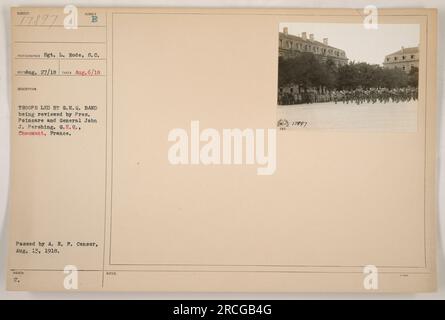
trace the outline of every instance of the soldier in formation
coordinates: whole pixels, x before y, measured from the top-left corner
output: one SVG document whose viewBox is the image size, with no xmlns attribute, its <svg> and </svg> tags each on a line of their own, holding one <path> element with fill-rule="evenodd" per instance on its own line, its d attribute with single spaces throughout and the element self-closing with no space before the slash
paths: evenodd
<svg viewBox="0 0 445 320">
<path fill-rule="evenodd" d="M 298 92 L 291 89 L 286 91 L 280 88 L 278 99 L 278 104 L 281 105 L 308 104 L 314 103 L 329 102 L 349 104 L 350 103 L 358 105 L 365 103 L 369 104 L 382 103 L 389 103 L 408 102 L 412 100 L 417 100 L 418 96 L 418 89 L 413 87 L 406 87 L 404 88 L 395 88 L 391 89 L 385 88 L 370 88 L 368 89 L 358 88 L 351 90 L 334 90 L 330 91 L 326 90 L 322 92 L 315 89 L 308 89 Z"/>
</svg>

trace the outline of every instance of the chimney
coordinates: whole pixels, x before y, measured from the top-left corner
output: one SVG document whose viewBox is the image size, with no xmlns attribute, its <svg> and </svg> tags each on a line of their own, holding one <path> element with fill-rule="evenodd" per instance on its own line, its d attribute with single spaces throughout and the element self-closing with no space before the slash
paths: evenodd
<svg viewBox="0 0 445 320">
<path fill-rule="evenodd" d="M 284 27 L 283 29 L 283 33 L 286 35 L 288 35 L 288 27 Z"/>
<path fill-rule="evenodd" d="M 314 41 L 314 34 L 310 34 L 310 41 Z"/>
<path fill-rule="evenodd" d="M 324 45 L 328 45 L 328 38 L 323 38 L 323 43 Z"/>
<path fill-rule="evenodd" d="M 402 53 L 404 52 L 404 46 L 401 47 Z"/>
<path fill-rule="evenodd" d="M 307 33 L 306 32 L 302 32 L 302 38 L 303 40 L 307 40 Z"/>
</svg>

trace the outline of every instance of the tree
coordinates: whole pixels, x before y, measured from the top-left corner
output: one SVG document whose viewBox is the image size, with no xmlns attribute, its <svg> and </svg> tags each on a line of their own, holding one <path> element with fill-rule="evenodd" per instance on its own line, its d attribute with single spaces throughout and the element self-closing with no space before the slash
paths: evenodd
<svg viewBox="0 0 445 320">
<path fill-rule="evenodd" d="M 405 72 L 400 69 L 396 68 L 392 69 L 383 69 L 383 78 L 381 82 L 381 86 L 384 87 L 391 89 L 394 88 L 407 87 L 408 85 L 408 76 Z"/>
<path fill-rule="evenodd" d="M 319 61 L 313 53 L 302 53 L 294 58 L 285 59 L 280 57 L 279 62 L 279 69 L 278 80 L 279 86 L 296 85 L 300 85 L 305 88 L 324 86 L 331 87 L 335 84 L 335 75 L 329 68 L 327 64 Z"/>
<path fill-rule="evenodd" d="M 348 90 L 359 88 L 367 89 L 381 87 L 390 88 L 397 88 L 410 86 L 417 87 L 418 83 L 418 68 L 412 68 L 409 74 L 399 69 L 388 69 L 376 64 L 370 64 L 363 62 L 357 63 L 353 61 L 348 64 L 341 66 L 337 66 L 333 60 L 329 58 L 324 62 L 319 60 L 313 53 L 302 53 L 295 57 L 286 59 L 279 57 L 279 68 L 278 81 L 280 86 L 300 85 L 305 88 L 318 87 L 323 86 L 331 89 Z"/>
</svg>

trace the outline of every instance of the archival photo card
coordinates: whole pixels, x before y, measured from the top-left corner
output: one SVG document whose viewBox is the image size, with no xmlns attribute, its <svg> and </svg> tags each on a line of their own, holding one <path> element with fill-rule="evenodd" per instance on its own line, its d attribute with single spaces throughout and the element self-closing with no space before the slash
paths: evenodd
<svg viewBox="0 0 445 320">
<path fill-rule="evenodd" d="M 432 9 L 378 9 L 378 24 L 365 24 L 367 15 L 359 9 L 286 9 L 78 8 L 77 30 L 62 7 L 11 8 L 11 173 L 7 287 L 13 291 L 63 291 L 239 292 L 428 292 L 436 290 L 436 173 L 437 145 L 436 80 L 437 12 Z"/>
</svg>

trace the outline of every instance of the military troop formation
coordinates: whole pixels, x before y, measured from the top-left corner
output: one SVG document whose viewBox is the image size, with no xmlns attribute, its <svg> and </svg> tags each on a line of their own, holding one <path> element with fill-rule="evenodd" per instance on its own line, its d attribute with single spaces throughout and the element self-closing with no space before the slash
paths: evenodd
<svg viewBox="0 0 445 320">
<path fill-rule="evenodd" d="M 389 103 L 408 102 L 412 100 L 417 100 L 418 96 L 418 89 L 413 87 L 407 87 L 403 88 L 395 88 L 391 89 L 385 88 L 375 88 L 365 89 L 359 88 L 352 90 L 323 90 L 309 89 L 298 91 L 280 89 L 278 97 L 278 105 L 308 104 L 326 102 L 343 103 L 347 104 L 352 103 L 359 105 L 365 103 L 371 104 L 380 103 Z"/>
</svg>

